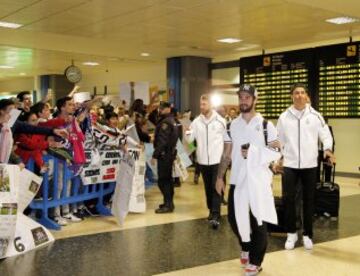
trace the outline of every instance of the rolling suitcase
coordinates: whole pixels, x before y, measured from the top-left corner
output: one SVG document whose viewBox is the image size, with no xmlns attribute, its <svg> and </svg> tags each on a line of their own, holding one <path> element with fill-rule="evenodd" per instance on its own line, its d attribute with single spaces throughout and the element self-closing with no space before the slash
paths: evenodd
<svg viewBox="0 0 360 276">
<path fill-rule="evenodd" d="M 328 217 L 337 218 L 339 214 L 340 189 L 339 185 L 335 183 L 335 164 L 332 173 L 332 177 L 331 181 L 324 181 L 324 169 L 322 175 L 322 180 L 317 184 L 315 192 L 315 214 L 319 216 L 323 216 Z"/>
</svg>

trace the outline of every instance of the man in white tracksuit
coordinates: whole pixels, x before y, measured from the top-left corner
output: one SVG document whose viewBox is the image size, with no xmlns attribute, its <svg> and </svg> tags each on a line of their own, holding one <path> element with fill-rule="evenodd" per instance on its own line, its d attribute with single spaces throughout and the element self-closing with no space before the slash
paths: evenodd
<svg viewBox="0 0 360 276">
<path fill-rule="evenodd" d="M 293 249 L 298 239 L 296 228 L 296 185 L 300 181 L 302 186 L 303 212 L 303 242 L 305 249 L 312 250 L 314 199 L 318 161 L 317 163 L 319 146 L 318 145 L 319 139 L 323 144 L 325 157 L 328 157 L 331 163 L 336 162 L 331 150 L 333 143 L 332 135 L 322 116 L 308 104 L 308 92 L 306 87 L 301 84 L 295 84 L 291 89 L 291 96 L 294 104 L 281 114 L 278 121 L 277 126 L 280 142 L 283 148 L 283 164 L 284 168 L 283 185 L 283 196 L 285 207 L 285 216 L 286 228 L 288 233 L 285 248 L 289 250 Z"/>
<path fill-rule="evenodd" d="M 255 112 L 255 108 L 257 97 L 256 89 L 252 86 L 244 84 L 240 86 L 238 94 L 241 114 L 231 122 L 229 135 L 225 134 L 224 150 L 219 168 L 218 177 L 216 185 L 217 191 L 220 195 L 224 188 L 223 176 L 229 163 L 232 162 L 232 166 L 230 178 L 230 186 L 228 202 L 228 220 L 233 231 L 238 238 L 242 249 L 240 261 L 245 266 L 245 276 L 256 275 L 262 270 L 261 265 L 264 258 L 267 246 L 267 234 L 266 221 L 277 225 L 277 218 L 271 186 L 272 180 L 272 173 L 268 166 L 273 162 L 281 158 L 281 154 L 279 152 L 280 144 L 277 138 L 277 133 L 276 129 L 272 123 L 265 121 L 261 114 Z"/>
<path fill-rule="evenodd" d="M 200 106 L 201 114 L 192 122 L 188 131 L 186 131 L 185 139 L 190 143 L 196 140 L 197 146 L 196 153 L 197 159 L 204 182 L 206 195 L 207 205 L 209 211 L 209 215 L 208 219 L 215 230 L 218 226 L 220 217 L 221 197 L 216 191 L 215 187 L 217 176 L 218 168 L 223 150 L 224 142 L 223 138 L 226 131 L 226 121 L 214 110 L 212 108 L 208 95 L 202 95 L 200 99 Z"/>
</svg>

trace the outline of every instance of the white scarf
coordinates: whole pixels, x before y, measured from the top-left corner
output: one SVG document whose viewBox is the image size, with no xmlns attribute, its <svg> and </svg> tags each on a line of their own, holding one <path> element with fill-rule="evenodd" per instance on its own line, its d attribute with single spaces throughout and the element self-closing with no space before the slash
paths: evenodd
<svg viewBox="0 0 360 276">
<path fill-rule="evenodd" d="M 235 215 L 239 233 L 243 242 L 250 242 L 251 227 L 250 224 L 250 210 L 254 217 L 256 218 L 258 225 L 262 225 L 264 221 L 277 224 L 277 217 L 271 188 L 272 174 L 268 167 L 271 161 L 279 160 L 281 154 L 266 147 L 258 147 L 252 144 L 249 149 L 247 160 L 243 162 L 241 168 L 232 168 L 241 170 L 238 177 L 234 194 L 234 201 Z"/>
<path fill-rule="evenodd" d="M 10 127 L 6 124 L 3 124 L 0 131 L 0 163 L 8 163 L 12 148 L 13 142 L 12 132 Z"/>
</svg>

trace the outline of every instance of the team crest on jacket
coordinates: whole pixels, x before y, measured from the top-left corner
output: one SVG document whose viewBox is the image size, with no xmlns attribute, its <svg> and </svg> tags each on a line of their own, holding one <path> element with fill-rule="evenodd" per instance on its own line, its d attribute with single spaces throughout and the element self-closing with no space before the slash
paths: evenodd
<svg viewBox="0 0 360 276">
<path fill-rule="evenodd" d="M 163 123 L 161 127 L 163 130 L 166 130 L 168 127 L 169 126 L 165 123 Z"/>
</svg>

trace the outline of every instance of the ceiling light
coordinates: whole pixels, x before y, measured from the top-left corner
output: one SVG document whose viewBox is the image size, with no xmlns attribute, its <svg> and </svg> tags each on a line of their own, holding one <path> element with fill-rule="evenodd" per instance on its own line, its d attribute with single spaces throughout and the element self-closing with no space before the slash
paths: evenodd
<svg viewBox="0 0 360 276">
<path fill-rule="evenodd" d="M 326 22 L 340 25 L 341 24 L 345 24 L 357 22 L 360 20 L 356 18 L 346 17 L 338 17 L 336 18 L 326 19 Z"/>
<path fill-rule="evenodd" d="M 97 62 L 84 62 L 81 64 L 88 66 L 96 66 L 100 64 Z"/>
<path fill-rule="evenodd" d="M 224 39 L 219 39 L 216 41 L 223 43 L 227 43 L 229 44 L 241 42 L 243 40 L 236 38 L 222 38 Z"/>
<path fill-rule="evenodd" d="M 0 27 L 15 29 L 19 28 L 23 26 L 22 24 L 12 23 L 8 22 L 0 21 Z"/>
<path fill-rule="evenodd" d="M 252 44 L 248 44 L 250 45 L 245 45 L 237 48 L 234 50 L 238 51 L 242 51 L 252 49 L 260 47 L 258 46 L 260 45 Z"/>
<path fill-rule="evenodd" d="M 146 57 L 150 56 L 150 54 L 145 52 L 144 52 L 140 54 L 142 55 L 140 56 Z"/>
<path fill-rule="evenodd" d="M 5 65 L 0 65 L 0 69 L 12 69 L 15 67 L 11 66 Z"/>
</svg>

